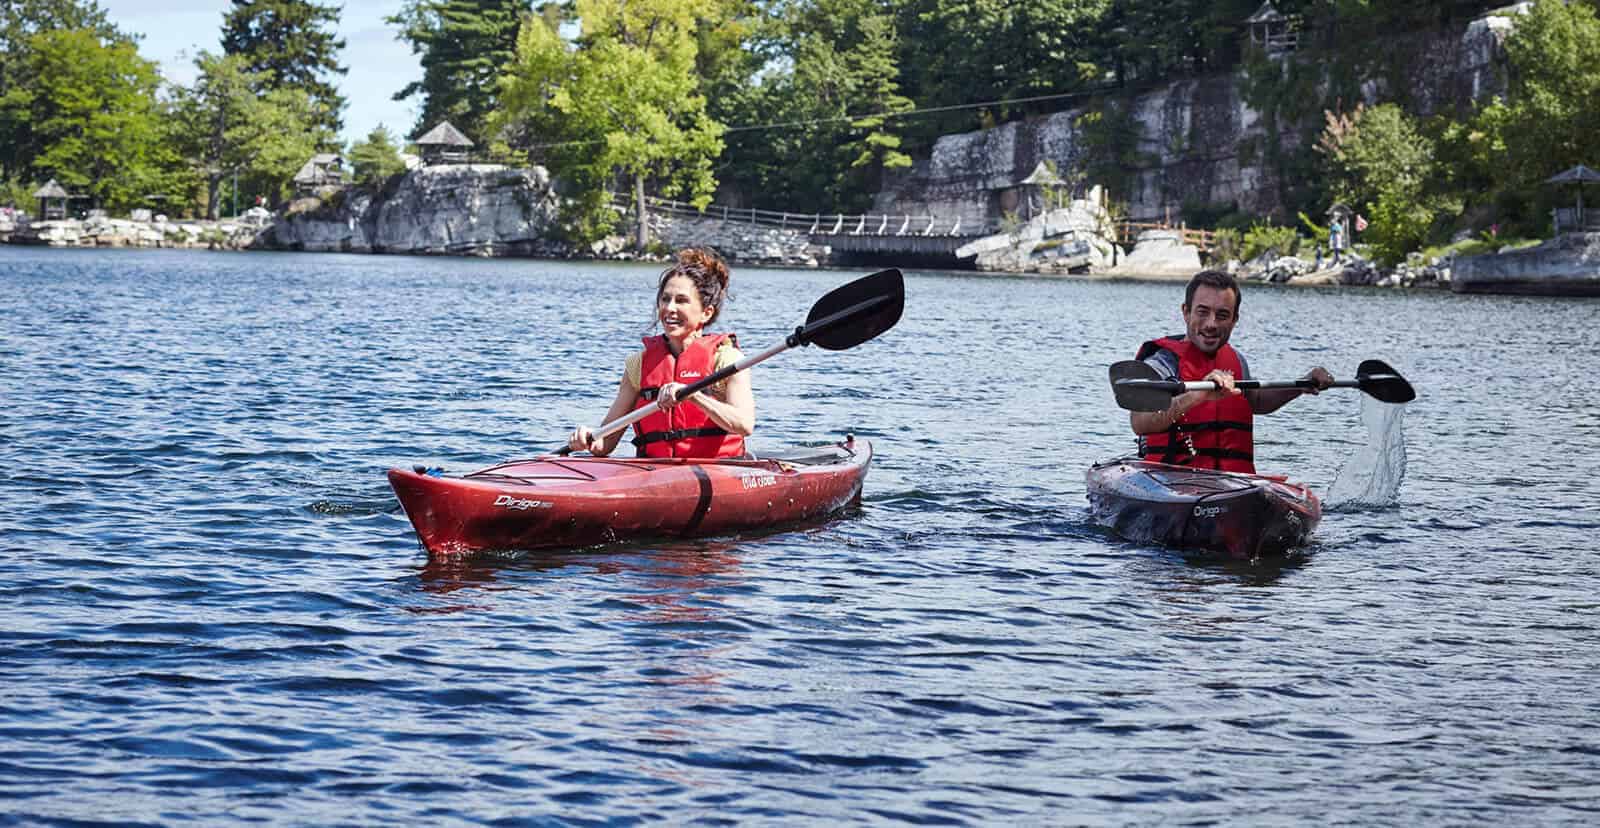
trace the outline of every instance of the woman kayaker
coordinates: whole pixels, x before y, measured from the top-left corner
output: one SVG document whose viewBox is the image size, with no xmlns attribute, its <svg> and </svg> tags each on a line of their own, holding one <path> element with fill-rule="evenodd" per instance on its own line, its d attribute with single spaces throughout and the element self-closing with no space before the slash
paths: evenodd
<svg viewBox="0 0 1600 828">
<path fill-rule="evenodd" d="M 603 421 L 609 422 L 656 401 L 660 409 L 636 423 L 634 443 L 641 457 L 738 457 L 746 455 L 744 439 L 754 431 L 755 412 L 748 371 L 740 372 L 685 399 L 678 399 L 681 388 L 742 359 L 734 334 L 710 334 L 704 329 L 716 320 L 727 297 L 730 275 L 726 263 L 712 250 L 691 247 L 677 252 L 676 263 L 661 274 L 656 295 L 656 315 L 663 334 L 644 338 L 642 351 L 629 357 L 614 400 Z M 588 451 L 597 456 L 608 456 L 621 440 L 621 430 L 598 440 L 590 427 L 578 426 L 568 438 L 573 451 Z"/>
</svg>

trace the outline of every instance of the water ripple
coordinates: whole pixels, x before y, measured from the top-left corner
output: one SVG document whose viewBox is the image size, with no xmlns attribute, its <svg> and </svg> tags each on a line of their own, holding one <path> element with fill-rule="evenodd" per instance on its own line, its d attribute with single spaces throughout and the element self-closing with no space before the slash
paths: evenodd
<svg viewBox="0 0 1600 828">
<path fill-rule="evenodd" d="M 1600 671 L 1593 481 L 1568 458 L 1594 456 L 1600 440 L 1578 388 L 1547 356 L 1584 347 L 1594 303 L 1388 292 L 1248 289 L 1251 313 L 1235 336 L 1260 376 L 1299 376 L 1313 360 L 1339 372 L 1372 355 L 1399 365 L 1423 394 L 1406 415 L 1412 465 L 1395 506 L 1329 511 L 1311 546 L 1292 558 L 1246 565 L 1186 562 L 1181 554 L 1124 542 L 1092 523 L 1082 493 L 1083 468 L 1127 448 L 1126 421 L 1104 389 L 1104 366 L 1178 323 L 1175 286 L 911 273 L 905 319 L 880 341 L 838 354 L 797 349 L 755 370 L 762 449 L 860 435 L 878 448 L 861 508 L 827 523 L 694 541 L 658 540 L 496 560 L 428 563 L 383 479 L 384 468 L 422 463 L 458 471 L 540 451 L 604 410 L 623 360 L 647 324 L 655 268 L 608 264 L 0 247 L 0 357 L 10 381 L 0 419 L 0 539 L 12 579 L 1 586 L 0 822 L 23 824 L 301 823 L 546 824 L 716 823 L 1125 824 L 1276 822 L 1593 822 L 1600 760 L 1591 677 Z M 1263 463 L 1323 489 L 1365 435 L 1356 398 L 1330 392 L 1257 423 Z M 739 268 L 729 322 L 752 348 L 780 340 L 815 298 L 852 274 Z M 1489 353 L 1473 389 L 1457 382 L 1469 330 L 1519 330 Z M 986 389 L 958 400 L 943 391 L 978 377 Z M 1526 387 L 1551 387 L 1529 418 Z"/>
</svg>

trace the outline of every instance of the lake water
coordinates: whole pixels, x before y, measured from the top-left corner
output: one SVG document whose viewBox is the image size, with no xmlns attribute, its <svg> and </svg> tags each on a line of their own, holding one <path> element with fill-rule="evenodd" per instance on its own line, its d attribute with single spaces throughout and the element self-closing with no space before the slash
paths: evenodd
<svg viewBox="0 0 1600 828">
<path fill-rule="evenodd" d="M 1247 287 L 1235 340 L 1259 378 L 1296 378 L 1315 363 L 1347 377 L 1368 356 L 1390 361 L 1421 393 L 1405 417 L 1410 472 L 1394 508 L 1328 513 L 1306 553 L 1282 566 L 1210 567 L 1111 537 L 1088 521 L 1084 468 L 1132 445 L 1106 384 L 1106 367 L 1150 336 L 1180 330 L 1181 286 L 909 272 L 904 321 L 879 339 L 848 352 L 790 351 L 755 369 L 759 451 L 855 432 L 878 450 L 859 513 L 788 532 L 600 548 L 510 562 L 431 567 L 383 480 L 386 467 L 426 463 L 458 472 L 559 446 L 572 426 L 604 415 L 624 358 L 651 323 L 655 266 L 507 260 L 0 248 L 0 536 L 8 578 L 0 587 L 0 823 L 644 823 L 648 822 L 1008 824 L 1299 823 L 1573 823 L 1600 821 L 1600 586 L 1595 345 L 1600 302 L 1382 291 Z M 1354 390 L 1302 399 L 1256 424 L 1259 465 L 1326 490 L 1344 459 L 1367 440 Z M 826 290 L 864 272 L 737 269 L 727 320 L 751 354 L 778 341 Z"/>
</svg>

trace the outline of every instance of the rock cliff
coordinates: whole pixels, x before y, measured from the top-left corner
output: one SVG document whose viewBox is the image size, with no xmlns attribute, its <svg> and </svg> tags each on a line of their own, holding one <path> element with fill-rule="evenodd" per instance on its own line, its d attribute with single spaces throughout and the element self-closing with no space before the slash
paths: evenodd
<svg viewBox="0 0 1600 828">
<path fill-rule="evenodd" d="M 1087 107 L 980 131 L 940 137 L 929 155 L 887 182 L 875 201 L 873 212 L 974 216 L 994 228 L 1007 213 L 1021 213 L 1020 200 L 1030 196 L 1021 183 L 1041 161 L 1052 161 L 1061 172 L 1082 181 L 1096 154 L 1114 150 L 1122 159 L 1137 159 L 1122 166 L 1123 182 L 1083 181 L 1087 184 L 1112 184 L 1130 219 L 1177 219 L 1185 205 L 1232 205 L 1236 210 L 1264 215 L 1283 212 L 1286 183 L 1269 147 L 1298 147 L 1322 125 L 1321 109 L 1297 100 L 1307 110 L 1296 124 L 1263 112 L 1249 102 L 1251 84 L 1274 83 L 1273 73 L 1281 73 L 1285 85 L 1295 78 L 1324 98 L 1335 81 L 1320 63 L 1327 54 L 1309 52 L 1275 57 L 1252 78 L 1248 71 L 1172 83 L 1122 101 L 1119 111 L 1137 145 L 1111 147 L 1086 124 Z M 1403 99 L 1411 111 L 1424 115 L 1470 104 L 1503 90 L 1503 38 L 1512 25 L 1508 16 L 1488 16 L 1451 31 L 1409 36 L 1399 45 L 1407 59 L 1359 81 L 1360 95 L 1369 103 Z"/>
<path fill-rule="evenodd" d="M 420 254 L 566 256 L 571 250 L 556 238 L 560 203 L 547 173 L 542 167 L 514 168 L 497 165 L 447 165 L 423 167 L 405 173 L 376 194 L 360 189 L 344 190 L 326 202 L 311 200 L 294 204 L 257 242 L 257 246 L 272 249 Z"/>
</svg>

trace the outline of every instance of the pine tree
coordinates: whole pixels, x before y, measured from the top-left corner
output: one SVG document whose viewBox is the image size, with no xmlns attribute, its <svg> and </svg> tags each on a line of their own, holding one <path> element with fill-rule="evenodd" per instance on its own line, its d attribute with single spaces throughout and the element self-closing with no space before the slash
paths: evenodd
<svg viewBox="0 0 1600 828">
<path fill-rule="evenodd" d="M 410 135 L 414 138 L 446 119 L 480 145 L 487 144 L 486 121 L 497 106 L 497 86 L 500 70 L 514 61 L 520 20 L 530 11 L 526 0 L 410 0 L 399 14 L 387 20 L 402 28 L 400 37 L 410 42 L 413 52 L 420 56 L 424 74 L 422 80 L 411 83 L 394 96 L 395 101 L 422 95 L 421 114 Z"/>
<path fill-rule="evenodd" d="M 261 74 L 263 86 L 258 92 L 282 89 L 299 89 L 308 96 L 316 113 L 316 125 L 327 132 L 318 140 L 330 143 L 341 129 L 346 100 L 337 90 L 333 77 L 346 74 L 347 68 L 339 64 L 338 54 L 346 45 L 330 31 L 339 20 L 339 8 L 302 0 L 232 0 L 233 9 L 225 15 L 222 40 L 224 54 L 241 56 L 246 60 L 245 71 Z"/>
</svg>

